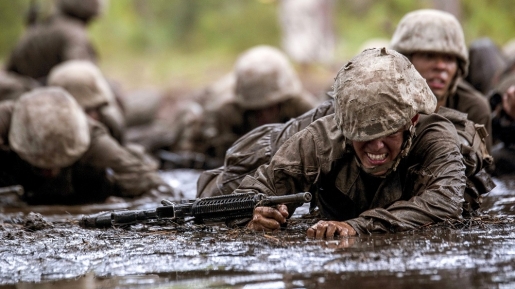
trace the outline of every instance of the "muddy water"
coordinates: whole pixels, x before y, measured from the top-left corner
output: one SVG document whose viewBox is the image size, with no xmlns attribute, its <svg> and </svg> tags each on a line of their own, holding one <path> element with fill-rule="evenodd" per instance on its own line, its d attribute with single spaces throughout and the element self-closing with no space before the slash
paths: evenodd
<svg viewBox="0 0 515 289">
<path fill-rule="evenodd" d="M 113 199 L 106 204 L 71 207 L 48 206 L 44 207 L 3 206 L 0 217 L 0 288 L 261 288 L 335 288 L 345 286 L 351 288 L 515 288 L 515 176 L 495 180 L 498 187 L 484 199 L 484 217 L 451 224 L 442 224 L 407 233 L 367 236 L 336 240 L 319 241 L 306 238 L 304 232 L 313 221 L 301 218 L 306 208 L 300 208 L 286 229 L 276 233 L 254 233 L 231 229 L 224 226 L 212 226 L 161 224 L 136 225 L 128 229 L 82 229 L 76 222 L 82 215 L 105 210 L 124 209 L 145 209 L 159 206 L 160 199 L 167 196 L 152 196 L 130 201 Z M 199 172 L 186 170 L 178 170 L 162 174 L 174 187 L 181 188 L 188 199 L 195 195 L 195 181 Z"/>
</svg>

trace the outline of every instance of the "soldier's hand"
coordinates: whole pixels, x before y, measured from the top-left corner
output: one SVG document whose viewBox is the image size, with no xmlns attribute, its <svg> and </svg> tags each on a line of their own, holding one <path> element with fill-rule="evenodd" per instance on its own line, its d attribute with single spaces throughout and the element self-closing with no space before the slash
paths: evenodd
<svg viewBox="0 0 515 289">
<path fill-rule="evenodd" d="M 333 221 L 320 221 L 314 225 L 307 230 L 307 236 L 311 238 L 321 239 L 326 238 L 332 238 L 336 236 L 342 237 L 353 236 L 357 234 L 357 233 L 349 224 L 345 222 Z"/>
<path fill-rule="evenodd" d="M 257 207 L 254 209 L 253 216 L 252 220 L 248 223 L 247 228 L 257 231 L 273 231 L 279 229 L 281 225 L 285 223 L 288 216 L 288 211 L 286 205 L 279 205 L 275 208 L 271 207 Z"/>
<path fill-rule="evenodd" d="M 504 94 L 502 100 L 502 105 L 504 110 L 511 118 L 515 119 L 515 85 L 512 85 L 512 86 L 508 88 L 506 92 Z"/>
</svg>

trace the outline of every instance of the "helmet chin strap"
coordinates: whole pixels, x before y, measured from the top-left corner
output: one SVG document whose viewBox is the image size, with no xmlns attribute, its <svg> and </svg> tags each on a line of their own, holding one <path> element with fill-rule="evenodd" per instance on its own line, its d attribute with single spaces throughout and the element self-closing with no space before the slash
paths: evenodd
<svg viewBox="0 0 515 289">
<path fill-rule="evenodd" d="M 387 163 L 377 166 L 370 168 L 365 168 L 362 164 L 358 157 L 355 154 L 355 160 L 358 165 L 365 173 L 369 174 L 374 175 L 374 173 L 379 172 L 386 170 L 385 174 L 379 175 L 375 175 L 376 177 L 385 178 L 391 173 L 395 171 L 401 160 L 403 158 L 407 156 L 411 148 L 412 142 L 413 137 L 415 133 L 415 126 L 411 125 L 405 132 L 405 138 L 402 147 L 401 151 L 395 159 Z"/>
</svg>

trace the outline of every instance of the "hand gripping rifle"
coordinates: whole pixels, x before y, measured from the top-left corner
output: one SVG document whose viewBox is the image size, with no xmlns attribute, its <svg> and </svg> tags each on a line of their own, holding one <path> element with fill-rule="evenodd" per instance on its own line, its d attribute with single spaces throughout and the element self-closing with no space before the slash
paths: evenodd
<svg viewBox="0 0 515 289">
<path fill-rule="evenodd" d="M 234 194 L 198 199 L 191 201 L 176 203 L 164 200 L 160 203 L 164 206 L 159 207 L 154 210 L 131 210 L 97 214 L 83 217 L 79 222 L 82 227 L 91 228 L 102 228 L 114 226 L 121 226 L 145 222 L 151 220 L 169 220 L 179 222 L 183 222 L 188 218 L 193 218 L 196 224 L 223 222 L 239 219 L 247 218 L 251 218 L 255 207 L 262 206 L 272 206 L 280 204 L 299 203 L 306 203 L 311 201 L 312 197 L 311 193 L 306 192 L 281 196 L 269 196 L 260 193 L 240 194 Z"/>
</svg>

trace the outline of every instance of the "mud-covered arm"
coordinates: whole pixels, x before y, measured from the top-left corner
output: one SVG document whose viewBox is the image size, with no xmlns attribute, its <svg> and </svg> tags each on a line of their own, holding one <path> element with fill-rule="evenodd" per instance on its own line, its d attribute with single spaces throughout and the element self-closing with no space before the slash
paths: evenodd
<svg viewBox="0 0 515 289">
<path fill-rule="evenodd" d="M 434 125 L 417 138 L 408 160 L 413 163 L 409 177 L 413 185 L 407 188 L 407 193 L 411 193 L 412 197 L 405 201 L 398 201 L 386 208 L 379 208 L 365 211 L 357 218 L 346 221 L 360 234 L 386 232 L 395 232 L 408 230 L 429 224 L 443 221 L 447 219 L 457 219 L 461 217 L 466 182 L 465 171 L 458 145 L 455 140 L 456 134 L 451 123 L 444 122 Z"/>
<path fill-rule="evenodd" d="M 321 120 L 313 125 L 301 131 L 290 138 L 284 143 L 273 157 L 269 165 L 263 165 L 259 167 L 254 175 L 245 177 L 239 187 L 235 192 L 248 192 L 253 191 L 263 193 L 269 195 L 284 195 L 306 191 L 311 191 L 313 185 L 315 184 L 321 173 L 329 171 L 331 167 L 331 160 L 341 157 L 343 153 L 343 137 L 333 122 L 328 123 Z M 332 119 L 332 114 L 324 119 Z M 290 207 L 290 211 L 294 208 Z"/>
<path fill-rule="evenodd" d="M 151 159 L 142 151 L 122 146 L 113 138 L 107 132 L 105 127 L 98 123 L 92 122 L 91 128 L 92 134 L 90 147 L 81 160 L 87 164 L 95 167 L 109 169 L 110 173 L 110 178 L 114 183 L 122 196 L 136 196 L 144 193 L 161 185 L 166 185 L 157 172 L 157 163 Z"/>
</svg>

